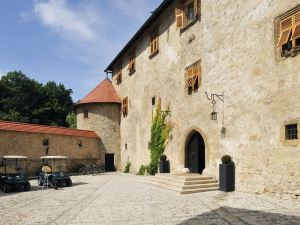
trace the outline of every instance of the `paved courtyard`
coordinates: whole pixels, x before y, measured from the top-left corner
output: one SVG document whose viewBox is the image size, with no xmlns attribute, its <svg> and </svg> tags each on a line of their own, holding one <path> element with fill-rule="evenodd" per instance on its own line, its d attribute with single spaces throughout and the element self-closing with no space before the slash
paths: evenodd
<svg viewBox="0 0 300 225">
<path fill-rule="evenodd" d="M 265 225 L 263 224 L 293 225 L 300 224 L 300 201 L 293 200 L 281 200 L 270 196 L 241 193 L 237 192 L 226 194 L 218 191 L 187 195 L 182 195 L 141 183 L 141 177 L 118 173 L 113 173 L 95 176 L 78 176 L 72 177 L 75 186 L 68 188 L 41 190 L 36 181 L 31 181 L 33 191 L 8 194 L 0 193 L 0 224 L 23 224 L 54 224 L 61 225 L 65 224 L 90 225 L 99 224 L 103 225 L 110 224 L 114 225 L 141 224 L 203 224 L 207 225 L 246 224 Z"/>
</svg>

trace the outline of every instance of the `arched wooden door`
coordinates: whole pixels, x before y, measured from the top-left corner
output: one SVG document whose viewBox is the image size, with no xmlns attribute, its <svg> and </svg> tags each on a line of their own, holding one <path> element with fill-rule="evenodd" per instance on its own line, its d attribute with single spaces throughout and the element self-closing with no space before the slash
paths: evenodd
<svg viewBox="0 0 300 225">
<path fill-rule="evenodd" d="M 195 131 L 188 139 L 187 141 L 185 153 L 185 167 L 189 169 L 191 173 L 199 173 L 201 174 L 205 168 L 205 144 L 203 138 L 199 133 Z"/>
</svg>

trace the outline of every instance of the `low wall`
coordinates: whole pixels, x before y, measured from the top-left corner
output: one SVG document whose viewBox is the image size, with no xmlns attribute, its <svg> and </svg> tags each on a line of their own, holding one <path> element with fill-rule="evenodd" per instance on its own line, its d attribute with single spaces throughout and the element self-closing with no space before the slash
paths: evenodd
<svg viewBox="0 0 300 225">
<path fill-rule="evenodd" d="M 104 166 L 105 151 L 101 140 L 97 138 L 92 138 L 72 136 L 49 134 L 33 133 L 10 131 L 6 131 L 0 130 L 0 156 L 5 155 L 20 155 L 28 157 L 28 171 L 31 176 L 36 174 L 41 168 L 42 163 L 40 157 L 47 155 L 60 155 L 68 157 L 68 169 L 72 172 L 76 172 L 78 165 L 81 161 L 87 161 L 96 164 L 100 166 Z M 46 145 L 45 140 L 48 140 L 48 145 Z"/>
</svg>

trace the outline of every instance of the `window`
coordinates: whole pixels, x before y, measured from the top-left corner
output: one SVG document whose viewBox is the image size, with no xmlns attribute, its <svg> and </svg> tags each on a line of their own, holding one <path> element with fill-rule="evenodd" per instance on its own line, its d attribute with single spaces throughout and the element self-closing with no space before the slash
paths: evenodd
<svg viewBox="0 0 300 225">
<path fill-rule="evenodd" d="M 84 118 L 88 118 L 89 116 L 89 111 L 86 109 L 84 109 Z"/>
<path fill-rule="evenodd" d="M 150 37 L 150 58 L 158 53 L 159 45 L 158 31 L 154 32 Z"/>
<path fill-rule="evenodd" d="M 297 124 L 288 124 L 290 125 L 286 125 L 285 128 L 285 139 L 288 140 L 293 140 L 298 139 L 298 133 Z"/>
<path fill-rule="evenodd" d="M 127 142 L 125 145 L 125 150 L 127 150 Z"/>
<path fill-rule="evenodd" d="M 192 1 L 186 1 L 189 3 L 179 5 L 175 8 L 176 26 L 176 28 L 180 28 L 179 29 L 186 27 L 198 18 L 200 13 L 200 9 L 201 1 L 199 0 L 194 0 Z"/>
<path fill-rule="evenodd" d="M 154 97 L 152 97 L 152 101 L 151 104 L 152 102 L 152 106 L 153 108 L 156 104 L 156 98 Z"/>
<path fill-rule="evenodd" d="M 120 63 L 117 67 L 116 65 L 115 71 L 114 75 L 115 73 L 115 78 L 117 82 L 117 84 L 120 84 L 122 81 L 122 66 Z"/>
<path fill-rule="evenodd" d="M 129 61 L 128 68 L 129 74 L 131 74 L 135 72 L 135 52 L 134 52 L 130 54 L 129 57 Z"/>
<path fill-rule="evenodd" d="M 121 110 L 122 110 L 123 117 L 127 117 L 128 113 L 128 97 L 124 98 L 122 102 L 122 106 Z"/>
<path fill-rule="evenodd" d="M 48 146 L 49 144 L 49 140 L 47 139 L 43 139 L 43 146 Z"/>
<path fill-rule="evenodd" d="M 196 91 L 197 91 L 200 86 L 201 82 L 201 73 L 200 62 L 197 62 L 187 68 L 186 71 L 186 83 L 185 87 L 189 95 Z"/>
<path fill-rule="evenodd" d="M 294 52 L 295 54 L 295 50 L 300 50 L 300 8 L 297 12 L 283 19 L 279 20 L 279 37 L 277 45 L 277 47 L 280 47 L 281 49 L 282 56 L 288 56 L 291 55 L 292 57 Z M 289 11 L 288 14 L 290 15 Z"/>
</svg>

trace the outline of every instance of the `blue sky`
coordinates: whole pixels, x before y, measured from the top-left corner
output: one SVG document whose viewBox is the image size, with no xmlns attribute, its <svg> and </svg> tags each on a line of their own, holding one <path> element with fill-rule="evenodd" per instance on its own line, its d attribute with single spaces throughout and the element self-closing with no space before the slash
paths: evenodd
<svg viewBox="0 0 300 225">
<path fill-rule="evenodd" d="M 126 43 L 149 16 L 152 11 L 160 4 L 162 0 L 0 0 L 0 76 L 11 70 L 20 70 L 28 76 L 42 83 L 53 80 L 73 90 L 73 100 L 76 101 L 84 96 L 106 77 L 104 70 L 111 61 Z"/>
</svg>

